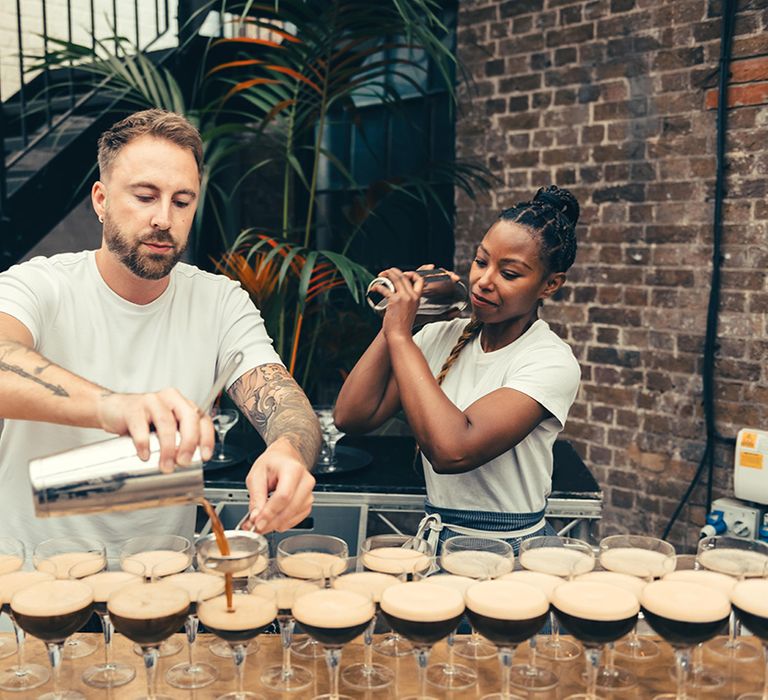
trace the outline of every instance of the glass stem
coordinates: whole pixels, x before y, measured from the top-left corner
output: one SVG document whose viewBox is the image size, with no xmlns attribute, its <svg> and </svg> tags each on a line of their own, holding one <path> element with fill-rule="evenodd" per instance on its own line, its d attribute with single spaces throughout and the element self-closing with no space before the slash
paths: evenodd
<svg viewBox="0 0 768 700">
<path fill-rule="evenodd" d="M 764 677 L 764 683 L 763 687 L 762 700 L 768 700 L 768 643 L 764 647 L 765 666 Z"/>
<path fill-rule="evenodd" d="M 695 674 L 699 672 L 703 669 L 703 644 L 701 643 L 694 648 L 692 668 L 692 672 Z"/>
<path fill-rule="evenodd" d="M 587 664 L 586 668 L 587 676 L 587 691 L 586 695 L 589 700 L 595 700 L 596 696 L 597 677 L 601 659 L 601 647 L 589 647 L 584 648 Z"/>
<path fill-rule="evenodd" d="M 23 671 L 24 661 L 24 654 L 25 634 L 23 629 L 17 624 L 15 619 L 11 613 L 10 617 L 12 621 L 17 644 L 18 671 Z"/>
<path fill-rule="evenodd" d="M 62 643 L 51 642 L 46 644 L 49 660 L 52 670 L 52 675 L 53 697 L 59 697 L 60 693 L 60 673 L 62 657 Z"/>
<path fill-rule="evenodd" d="M 615 672 L 615 643 L 611 642 L 606 645 L 605 663 L 605 667 L 608 674 L 613 675 Z"/>
<path fill-rule="evenodd" d="M 371 673 L 373 669 L 373 637 L 376 620 L 374 616 L 364 633 L 364 660 L 363 664 L 364 668 L 364 672 Z"/>
<path fill-rule="evenodd" d="M 556 617 L 551 610 L 549 614 L 550 619 L 551 637 L 550 646 L 556 650 L 559 648 L 560 644 L 559 640 L 560 636 L 559 623 Z"/>
<path fill-rule="evenodd" d="M 455 672 L 455 657 L 454 652 L 455 632 L 451 632 L 448 636 L 446 641 L 447 645 L 447 657 L 446 672 L 450 674 Z"/>
<path fill-rule="evenodd" d="M 501 670 L 501 696 L 502 700 L 506 700 L 510 696 L 511 678 L 511 669 L 515 647 L 500 647 L 498 653 Z"/>
<path fill-rule="evenodd" d="M 199 620 L 196 615 L 188 615 L 188 616 L 185 622 L 185 628 L 188 644 L 188 661 L 190 670 L 194 670 L 194 649 L 199 626 Z"/>
<path fill-rule="evenodd" d="M 529 655 L 529 662 L 528 664 L 530 673 L 536 673 L 537 649 L 537 640 L 535 634 L 529 641 L 530 654 Z"/>
<path fill-rule="evenodd" d="M 104 640 L 104 650 L 105 666 L 109 668 L 111 659 L 111 646 L 113 633 L 114 629 L 108 614 L 104 613 L 99 613 L 100 622 L 101 622 Z"/>
<path fill-rule="evenodd" d="M 676 696 L 677 700 L 686 700 L 687 696 L 687 679 L 690 662 L 690 648 L 675 648 L 676 672 Z"/>
<path fill-rule="evenodd" d="M 414 652 L 416 657 L 419 677 L 419 694 L 421 698 L 427 697 L 427 668 L 430 652 L 430 648 L 420 646 L 415 648 Z"/>
<path fill-rule="evenodd" d="M 732 652 L 735 645 L 736 637 L 736 618 L 735 614 L 732 609 L 729 618 L 729 638 L 727 643 L 728 649 Z"/>
<path fill-rule="evenodd" d="M 292 672 L 291 665 L 291 645 L 295 623 L 292 617 L 280 615 L 278 621 L 281 636 L 282 658 L 282 674 L 285 678 L 290 677 Z"/>
<path fill-rule="evenodd" d="M 471 630 L 470 639 L 468 643 L 472 646 L 479 646 L 480 642 L 480 635 L 472 625 Z"/>
<path fill-rule="evenodd" d="M 329 678 L 329 696 L 330 700 L 337 700 L 339 697 L 339 678 L 341 654 L 341 647 L 325 647 L 325 653 L 326 663 L 328 668 Z"/>
<path fill-rule="evenodd" d="M 147 700 L 152 700 L 155 696 L 157 668 L 159 656 L 159 651 L 157 647 L 147 647 L 143 649 L 143 657 L 146 674 L 147 690 Z"/>
<path fill-rule="evenodd" d="M 232 657 L 235 665 L 236 687 L 236 691 L 239 698 L 244 692 L 244 676 L 245 662 L 247 654 L 247 644 L 238 643 L 231 645 Z"/>
</svg>

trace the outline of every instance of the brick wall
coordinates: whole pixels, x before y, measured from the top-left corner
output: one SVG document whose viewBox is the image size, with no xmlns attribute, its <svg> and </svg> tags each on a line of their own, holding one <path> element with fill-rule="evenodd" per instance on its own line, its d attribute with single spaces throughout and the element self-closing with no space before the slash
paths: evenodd
<svg viewBox="0 0 768 700">
<path fill-rule="evenodd" d="M 457 268 L 466 270 L 479 237 L 501 208 L 531 197 L 537 187 L 553 182 L 571 188 L 582 204 L 578 257 L 561 299 L 545 306 L 544 316 L 572 346 L 582 366 L 583 383 L 566 432 L 605 490 L 605 511 L 600 534 L 631 531 L 659 536 L 696 468 L 705 447 L 700 377 L 710 276 L 716 129 L 716 73 L 720 48 L 721 4 L 714 0 L 466 0 L 460 3 L 458 53 L 476 82 L 462 92 L 472 106 L 458 115 L 457 149 L 460 156 L 480 158 L 503 182 L 489 199 L 477 203 L 457 194 Z M 728 175 L 725 208 L 718 358 L 715 379 L 718 433 L 732 438 L 742 425 L 768 429 L 768 339 L 766 335 L 768 197 L 768 97 L 768 1 L 741 0 L 735 31 L 733 88 L 729 94 Z M 694 545 L 704 514 L 705 491 L 698 487 L 670 538 L 679 545 Z M 714 496 L 731 495 L 732 446 L 719 443 Z"/>
</svg>

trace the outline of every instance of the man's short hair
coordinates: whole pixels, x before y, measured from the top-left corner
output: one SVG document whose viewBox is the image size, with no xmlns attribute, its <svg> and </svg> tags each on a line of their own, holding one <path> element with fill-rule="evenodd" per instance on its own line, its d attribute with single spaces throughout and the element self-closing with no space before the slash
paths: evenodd
<svg viewBox="0 0 768 700">
<path fill-rule="evenodd" d="M 198 173 L 202 179 L 203 157 L 203 146 L 199 132 L 183 115 L 155 108 L 136 112 L 117 122 L 102 134 L 98 142 L 98 163 L 101 177 L 104 178 L 108 173 L 119 151 L 126 145 L 137 138 L 146 135 L 164 139 L 192 152 L 198 167 Z"/>
</svg>

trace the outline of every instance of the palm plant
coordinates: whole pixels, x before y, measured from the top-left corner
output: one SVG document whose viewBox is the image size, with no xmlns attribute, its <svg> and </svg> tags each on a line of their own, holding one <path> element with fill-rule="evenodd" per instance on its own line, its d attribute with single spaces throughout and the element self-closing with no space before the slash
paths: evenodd
<svg viewBox="0 0 768 700">
<path fill-rule="evenodd" d="M 425 92 L 419 76 L 429 61 L 453 104 L 455 60 L 444 40 L 446 31 L 439 17 L 439 4 L 434 0 L 278 0 L 259 3 L 251 0 L 213 0 L 194 15 L 191 22 L 214 10 L 224 34 L 207 42 L 189 88 L 181 89 L 173 68 L 159 67 L 118 37 L 98 42 L 96 61 L 90 48 L 60 41 L 43 60 L 49 64 L 76 65 L 102 78 L 101 92 L 112 94 L 124 105 L 162 107 L 186 114 L 200 129 L 204 140 L 206 166 L 193 240 L 198 249 L 226 250 L 213 258 L 214 268 L 240 281 L 257 303 L 283 360 L 306 390 L 312 387 L 314 362 L 324 318 L 341 304 L 362 302 L 365 287 L 373 275 L 350 257 L 356 238 L 364 239 L 388 197 L 404 197 L 450 222 L 451 210 L 437 193 L 440 186 L 460 187 L 472 198 L 477 189 L 488 189 L 491 175 L 480 166 L 451 159 L 430 163 L 419 172 L 393 173 L 375 182 L 359 183 L 329 146 L 329 128 L 340 115 L 360 126 L 364 119 L 359 104 L 375 101 L 395 113 L 404 113 L 403 88 L 416 93 Z M 271 226 L 252 227 L 233 236 L 231 214 L 244 185 L 256 176 L 267 176 L 276 184 L 278 213 Z M 354 194 L 340 221 L 331 222 L 320 209 L 322 179 L 331 171 Z M 238 157 L 245 149 L 262 154 L 242 172 L 237 172 Z M 217 229 L 221 240 L 214 246 L 205 232 Z"/>
</svg>

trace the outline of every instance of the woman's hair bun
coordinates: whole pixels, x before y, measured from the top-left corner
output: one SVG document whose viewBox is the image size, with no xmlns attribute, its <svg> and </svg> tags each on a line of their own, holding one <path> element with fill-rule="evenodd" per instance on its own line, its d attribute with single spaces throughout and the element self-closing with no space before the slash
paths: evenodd
<svg viewBox="0 0 768 700">
<path fill-rule="evenodd" d="M 579 219 L 580 209 L 578 202 L 574 195 L 567 189 L 557 187 L 556 185 L 549 185 L 551 186 L 539 188 L 531 203 L 538 204 L 544 206 L 550 206 L 559 212 L 575 227 Z"/>
</svg>

